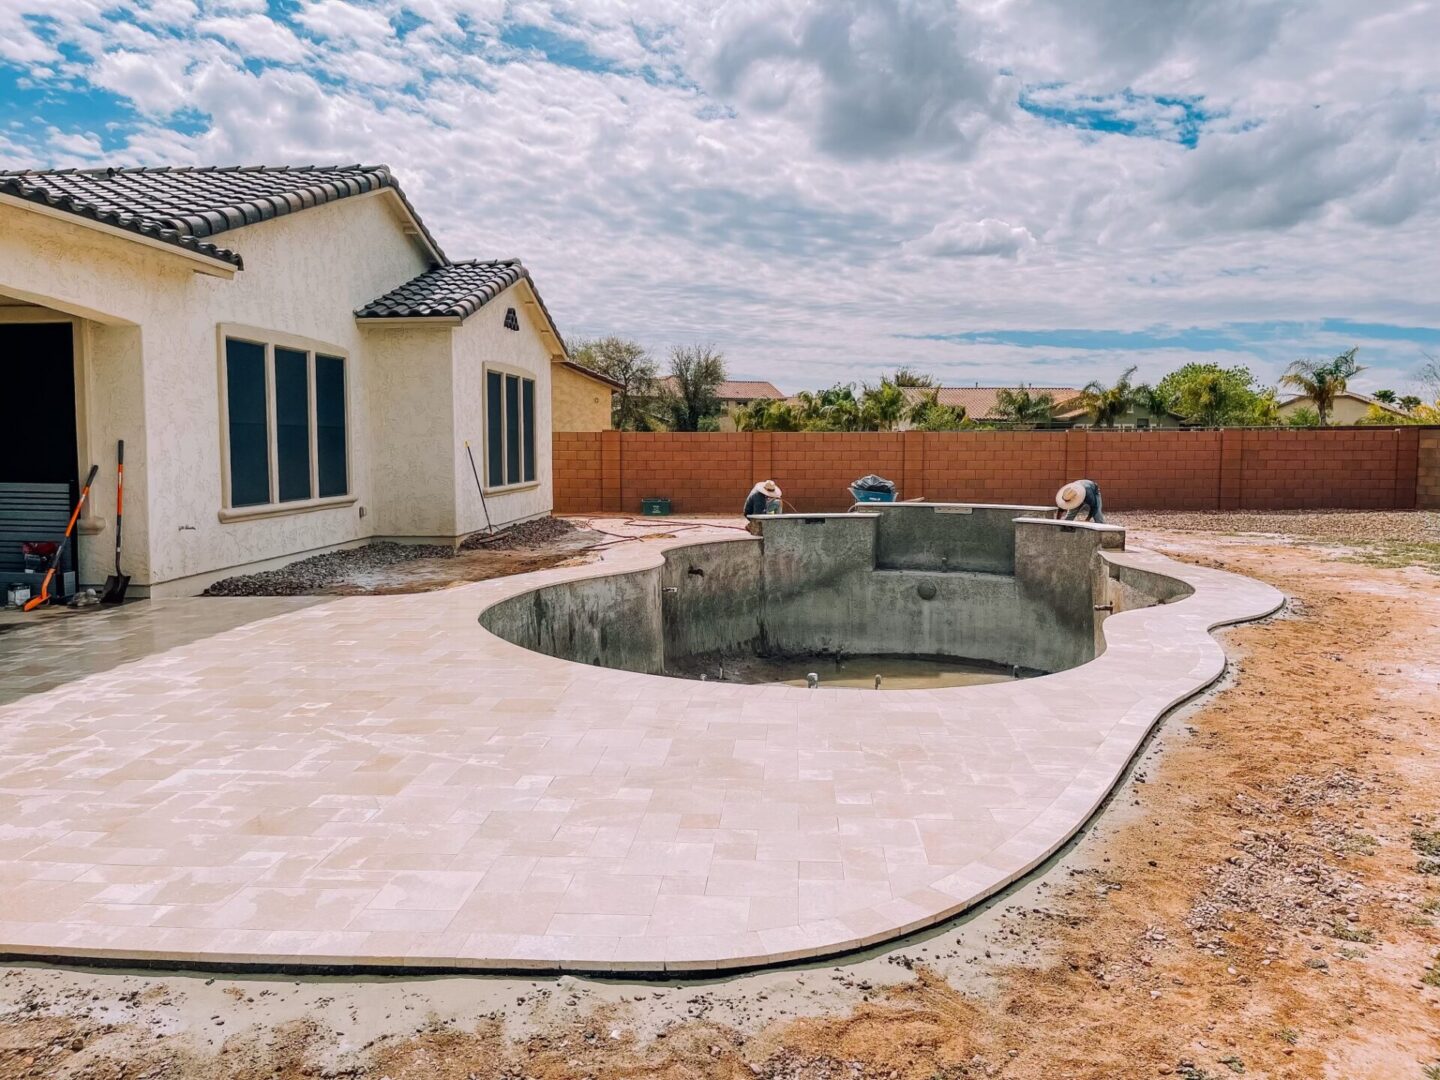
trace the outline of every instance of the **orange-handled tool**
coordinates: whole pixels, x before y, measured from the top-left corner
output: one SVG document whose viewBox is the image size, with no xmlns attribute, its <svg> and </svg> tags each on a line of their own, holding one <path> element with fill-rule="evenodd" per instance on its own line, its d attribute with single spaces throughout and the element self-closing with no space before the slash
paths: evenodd
<svg viewBox="0 0 1440 1080">
<path fill-rule="evenodd" d="M 32 598 L 24 604 L 23 610 L 27 612 L 50 600 L 49 588 L 56 572 L 62 563 L 64 555 L 79 516 L 87 500 L 90 488 L 98 471 L 98 465 L 92 465 L 66 529 L 64 536 L 54 556 L 43 581 L 40 595 Z"/>
</svg>

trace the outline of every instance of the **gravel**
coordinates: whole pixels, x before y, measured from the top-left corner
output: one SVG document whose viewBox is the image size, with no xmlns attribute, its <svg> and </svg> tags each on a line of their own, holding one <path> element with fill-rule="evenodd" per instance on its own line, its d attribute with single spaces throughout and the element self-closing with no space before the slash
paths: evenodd
<svg viewBox="0 0 1440 1080">
<path fill-rule="evenodd" d="M 1106 515 L 1107 520 L 1134 530 L 1170 530 L 1235 534 L 1256 533 L 1347 543 L 1365 542 L 1440 543 L 1440 513 L 1429 511 L 1296 510 L 1292 511 L 1124 511 Z"/>
<path fill-rule="evenodd" d="M 231 597 L 304 595 L 378 569 L 415 560 L 455 558 L 457 554 L 447 545 L 406 545 L 387 542 L 376 542 L 364 546 L 334 551 L 302 559 L 275 570 L 223 579 L 212 584 L 202 595 Z M 461 545 L 461 552 L 530 549 L 544 547 L 578 531 L 569 521 L 547 517 L 514 525 L 494 534 L 475 534 Z"/>
</svg>

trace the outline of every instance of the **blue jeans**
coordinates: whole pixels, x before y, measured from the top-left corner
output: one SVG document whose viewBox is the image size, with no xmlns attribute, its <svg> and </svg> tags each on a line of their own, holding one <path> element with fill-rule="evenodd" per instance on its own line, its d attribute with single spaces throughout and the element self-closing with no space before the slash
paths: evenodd
<svg viewBox="0 0 1440 1080">
<path fill-rule="evenodd" d="M 1097 484 L 1088 481 L 1083 484 L 1085 495 L 1083 503 L 1066 514 L 1065 520 L 1075 520 L 1083 509 L 1088 512 L 1088 520 L 1098 523 L 1104 523 L 1101 494 Z"/>
</svg>

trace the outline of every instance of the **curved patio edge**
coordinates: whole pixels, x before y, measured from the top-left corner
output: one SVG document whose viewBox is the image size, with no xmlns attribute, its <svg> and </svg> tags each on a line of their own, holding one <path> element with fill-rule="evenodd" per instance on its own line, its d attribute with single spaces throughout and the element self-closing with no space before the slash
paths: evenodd
<svg viewBox="0 0 1440 1080">
<path fill-rule="evenodd" d="M 552 716 L 590 701 L 635 701 L 653 691 L 662 707 L 671 698 L 723 725 L 730 716 L 760 721 L 786 753 L 801 758 L 808 743 L 828 747 L 823 771 L 843 776 L 842 756 L 862 772 L 845 790 L 859 792 L 867 781 L 865 754 L 848 748 L 894 726 L 910 744 L 937 748 L 936 771 L 955 761 L 950 743 L 970 745 L 979 733 L 1021 748 L 1036 792 L 1065 784 L 1031 806 L 994 806 L 988 820 L 1004 833 L 930 881 L 887 865 L 889 897 L 819 918 L 717 934 L 432 932 L 397 934 L 348 928 L 88 925 L 74 921 L 20 922 L 0 914 L 0 954 L 65 960 L 188 966 L 344 970 L 562 971 L 649 974 L 731 971 L 848 953 L 937 925 L 982 902 L 1034 870 L 1075 836 L 1103 804 L 1154 726 L 1172 708 L 1208 687 L 1225 671 L 1226 654 L 1211 632 L 1219 627 L 1265 617 L 1283 606 L 1284 594 L 1261 582 L 1139 551 L 1101 553 L 1110 563 L 1180 579 L 1194 592 L 1174 602 L 1112 614 L 1103 624 L 1104 651 L 1088 664 L 1036 679 L 947 690 L 909 690 L 843 699 L 785 687 L 705 684 L 580 665 L 530 652 L 475 627 L 477 613 L 502 600 L 560 582 L 654 568 L 675 548 L 742 537 L 708 531 L 673 540 L 618 545 L 595 563 L 484 582 L 423 596 L 347 599 L 282 616 L 166 654 L 172 671 L 177 658 L 203 662 L 214 652 L 263 643 L 265 659 L 299 629 L 323 633 L 336 614 L 381 601 L 401 619 L 455 633 L 474 627 L 473 658 L 512 694 L 533 682 L 549 688 Z M 959 791 L 947 791 L 956 841 L 978 830 Z M 868 840 L 882 835 L 887 817 L 846 818 Z M 75 685 L 76 695 L 113 685 L 102 674 Z M 427 750 L 437 762 L 458 763 L 464 754 L 438 746 Z M 333 633 L 339 648 L 362 622 L 357 614 Z M 333 731 L 306 729 L 325 748 L 333 747 Z M 974 789 L 990 791 L 995 777 L 975 773 Z M 707 886 L 726 867 L 713 860 L 706 864 Z M 525 904 L 519 893 L 495 902 Z M 437 671 L 460 672 L 449 658 Z M 802 768 L 787 785 L 806 784 Z M 664 719 L 653 719 L 651 729 L 666 732 Z"/>
</svg>

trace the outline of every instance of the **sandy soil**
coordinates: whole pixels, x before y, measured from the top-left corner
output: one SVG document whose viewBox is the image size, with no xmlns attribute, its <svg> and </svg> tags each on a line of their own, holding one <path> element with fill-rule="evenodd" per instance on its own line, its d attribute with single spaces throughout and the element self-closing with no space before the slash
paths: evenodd
<svg viewBox="0 0 1440 1080">
<path fill-rule="evenodd" d="M 1223 687 L 1168 719 L 1106 811 L 1067 852 L 989 908 L 939 930 L 843 961 L 705 982 L 624 982 L 564 978 L 306 979 L 102 972 L 29 966 L 0 969 L 0 1077 L 212 1077 L 521 1078 L 893 1078 L 898 1079 L 1147 1077 L 1440 1078 L 1440 836 L 1435 793 L 1440 790 L 1440 576 L 1342 561 L 1333 549 L 1246 537 L 1153 532 L 1135 539 L 1184 558 L 1269 579 L 1294 597 L 1286 614 L 1224 634 L 1234 663 Z"/>
</svg>

